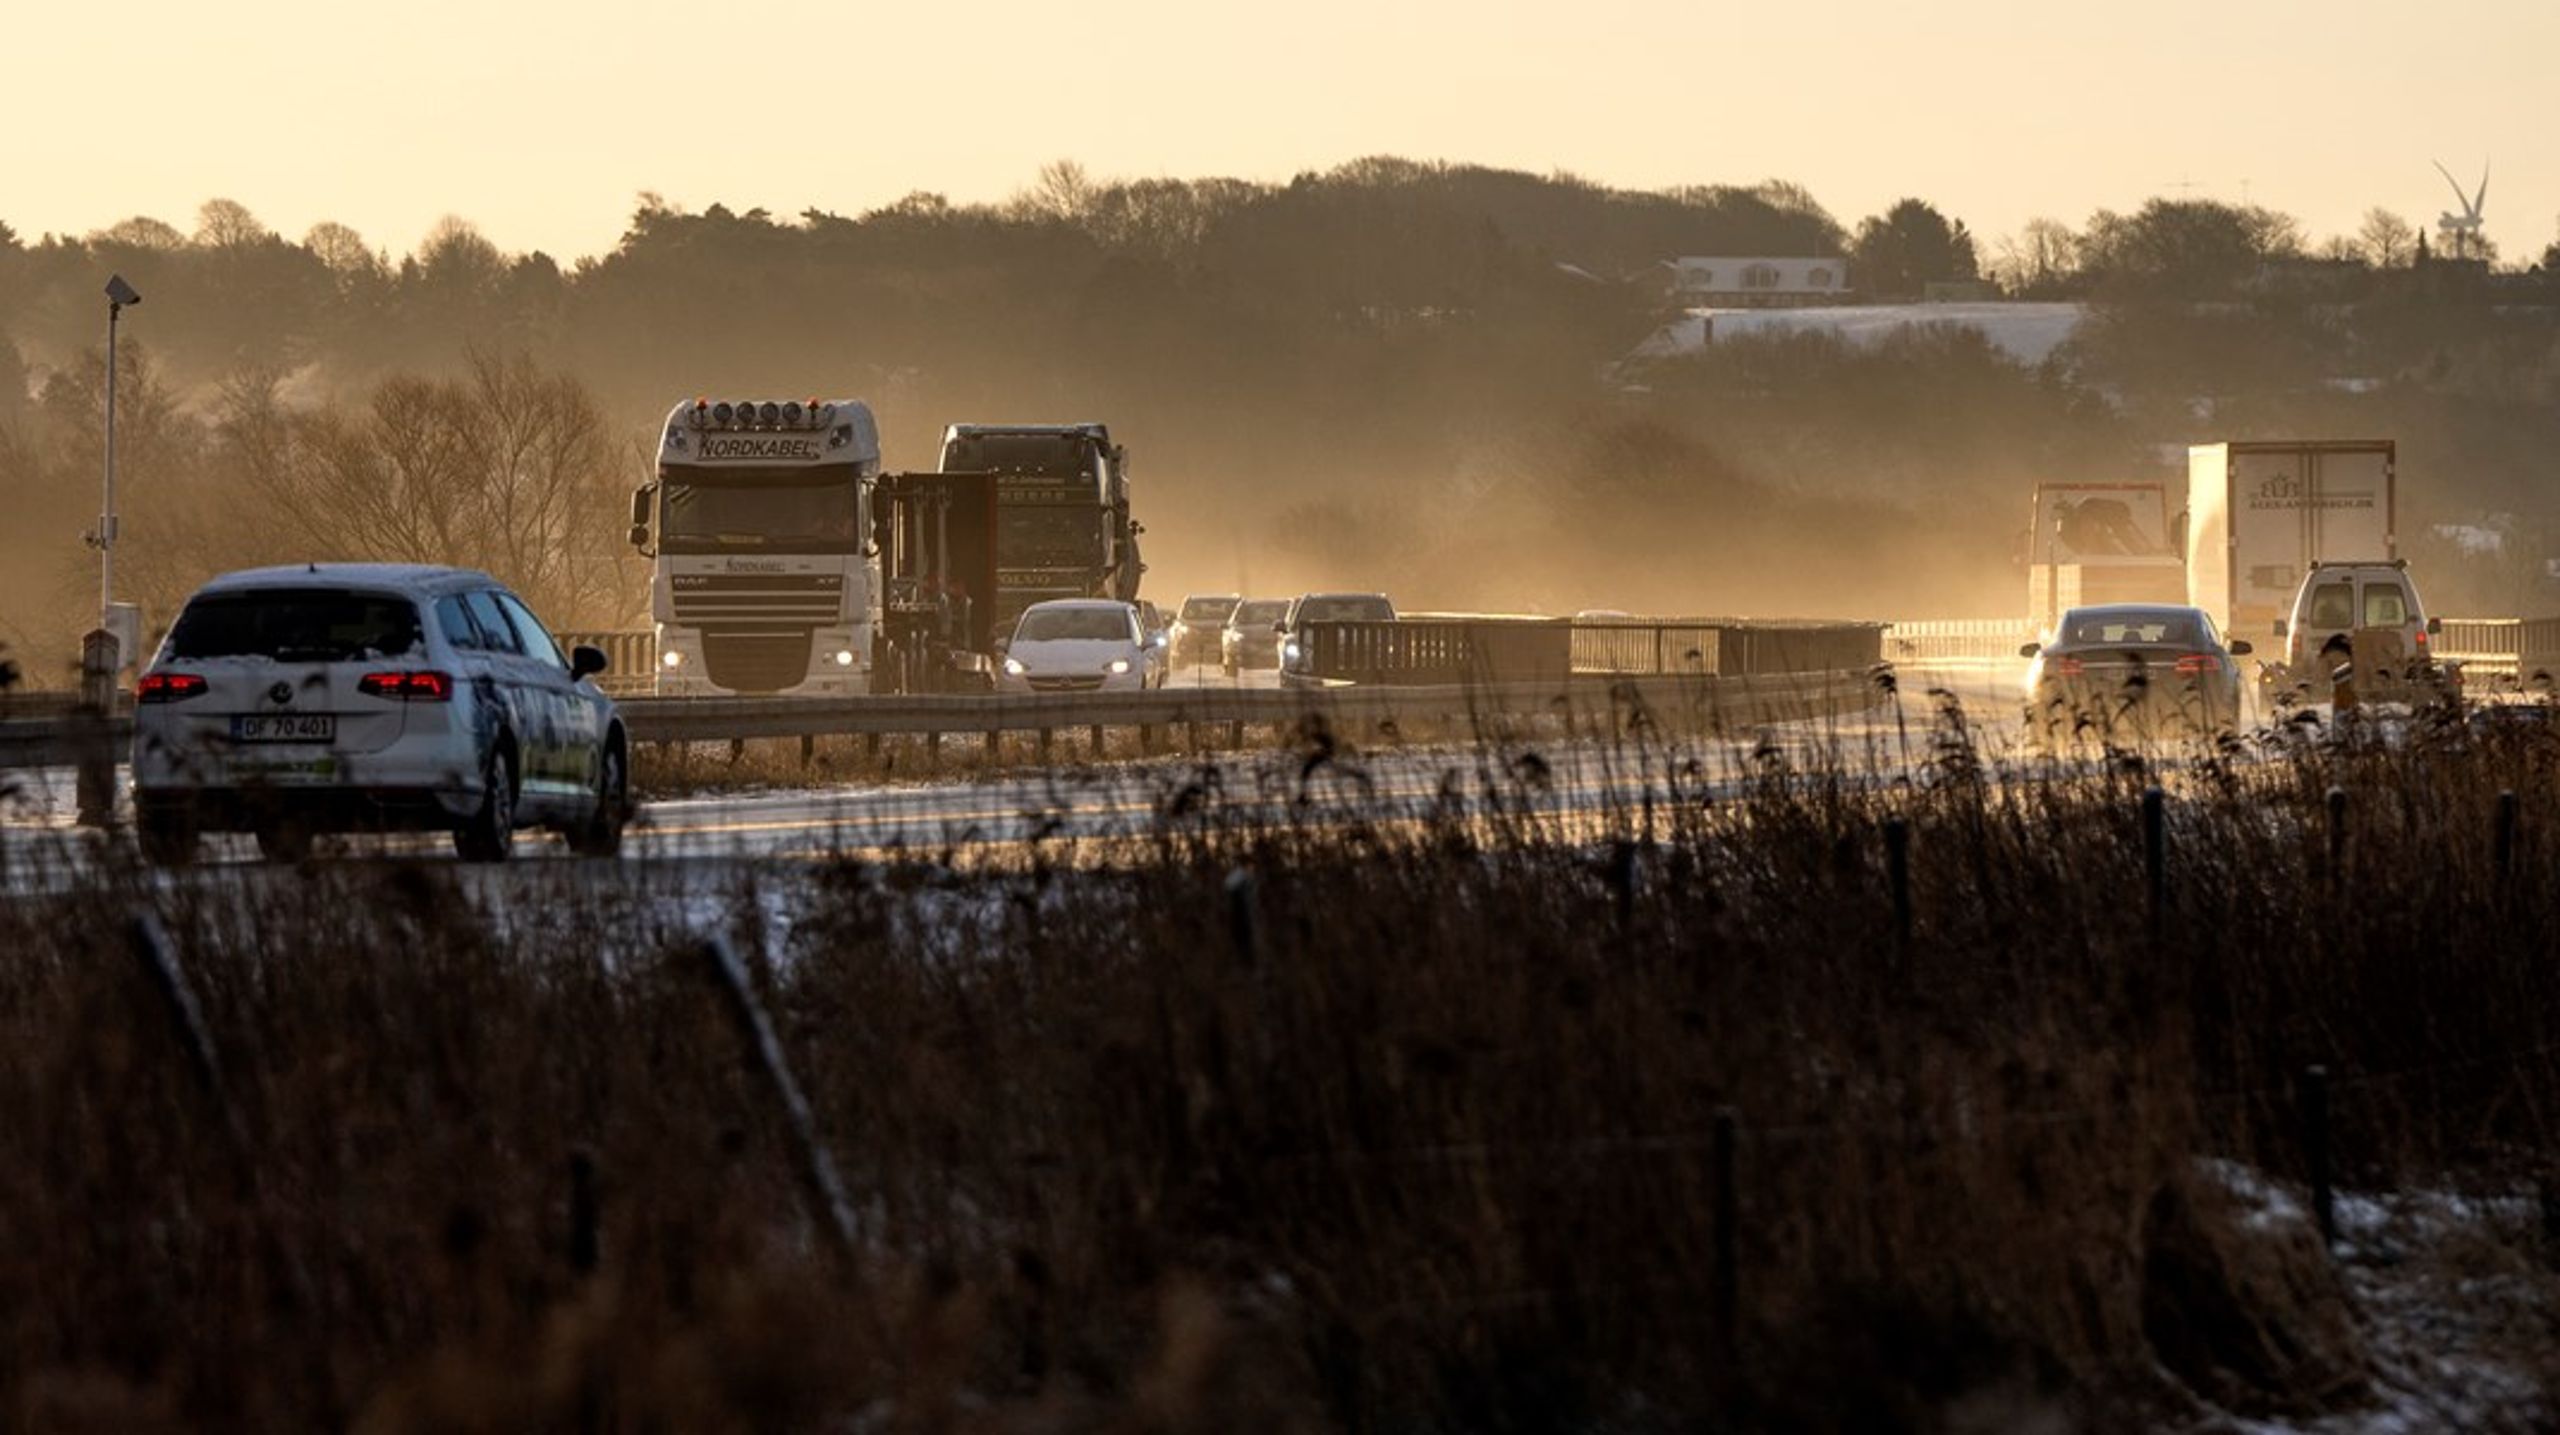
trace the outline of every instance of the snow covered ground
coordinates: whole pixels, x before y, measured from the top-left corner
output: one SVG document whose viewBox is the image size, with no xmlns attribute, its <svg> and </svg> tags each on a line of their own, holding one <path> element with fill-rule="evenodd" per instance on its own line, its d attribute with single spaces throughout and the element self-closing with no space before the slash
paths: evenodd
<svg viewBox="0 0 2560 1435">
<path fill-rule="evenodd" d="M 2339 1194 L 2334 1204 L 2340 1239 L 2333 1256 L 2372 1375 L 2373 1400 L 2356 1408 L 2302 1421 L 2249 1420 L 2217 1415 L 2191 1429 L 2252 1435 L 2408 1435 L 2437 1431 L 2544 1431 L 2560 1420 L 2518 1355 L 2548 1346 L 2548 1333 L 2560 1318 L 2560 1278 L 2530 1254 L 2543 1242 L 2541 1202 L 2532 1192 L 2486 1197 L 2438 1190 Z M 2304 1195 L 2236 1162 L 2208 1162 L 2207 1174 L 2240 1204 L 2248 1227 L 2272 1238 L 2318 1239 Z"/>
</svg>

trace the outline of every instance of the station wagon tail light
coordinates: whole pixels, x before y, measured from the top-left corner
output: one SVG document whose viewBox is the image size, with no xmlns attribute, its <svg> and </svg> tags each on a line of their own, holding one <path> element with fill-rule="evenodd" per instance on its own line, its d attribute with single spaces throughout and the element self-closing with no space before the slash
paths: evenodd
<svg viewBox="0 0 2560 1435">
<path fill-rule="evenodd" d="M 2069 656 L 2061 656 L 2054 659 L 2052 671 L 2056 676 L 2081 676 L 2085 670 L 2084 662 L 2080 658 Z"/>
<path fill-rule="evenodd" d="M 443 702 L 451 699 L 452 678 L 445 672 L 423 671 L 379 672 L 367 674 L 358 681 L 358 691 L 372 696 L 403 701 Z"/>
<path fill-rule="evenodd" d="M 202 676 L 186 673 L 150 673 L 144 675 L 137 684 L 136 699 L 139 703 L 160 703 L 180 701 L 202 695 L 208 690 L 207 680 Z"/>
<path fill-rule="evenodd" d="M 2428 646 L 2429 636 L 2423 624 L 2420 624 L 2413 635 L 2416 646 L 2423 647 Z"/>
<path fill-rule="evenodd" d="M 2174 665 L 2177 675 L 2188 677 L 2208 675 L 2220 671 L 2220 660 L 2211 654 L 2190 654 L 2179 657 Z"/>
</svg>

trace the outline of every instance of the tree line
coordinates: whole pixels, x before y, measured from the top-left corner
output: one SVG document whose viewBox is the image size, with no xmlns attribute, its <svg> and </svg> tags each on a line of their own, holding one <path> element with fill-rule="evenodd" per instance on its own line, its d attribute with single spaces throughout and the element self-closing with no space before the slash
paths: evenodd
<svg viewBox="0 0 2560 1435">
<path fill-rule="evenodd" d="M 613 250 L 572 262 L 502 251 L 465 220 L 448 219 L 401 256 L 334 222 L 290 240 L 227 199 L 205 203 L 191 228 L 136 217 L 84 237 L 0 235 L 1 642 L 56 653 L 78 627 L 95 560 L 76 540 L 97 506 L 100 283 L 120 271 L 149 297 L 127 326 L 121 396 L 128 515 L 121 563 L 159 611 L 201 573 L 270 556 L 424 557 L 492 566 L 568 623 L 630 622 L 642 593 L 615 522 L 667 405 L 703 393 L 862 396 L 880 411 L 893 465 L 928 465 L 942 424 L 971 418 L 1107 418 L 1132 444 L 1158 585 L 1234 588 L 1357 582 L 1445 602 L 1988 612 L 2008 582 L 1979 512 L 2040 472 L 2162 473 L 2165 446 L 2254 424 L 2403 434 L 2405 456 L 2442 463 L 2418 501 L 2448 516 L 2523 511 L 2551 444 L 2552 325 L 2474 267 L 2422 263 L 2414 228 L 2377 211 L 2357 235 L 2313 244 L 2287 215 L 2172 198 L 1987 240 L 1919 197 L 1846 225 L 1793 183 L 1623 191 L 1576 178 L 1378 157 L 1280 182 L 1101 179 L 1061 162 L 1002 204 L 965 205 L 923 192 L 861 214 L 684 208 L 642 195 Z M 1871 352 L 1815 341 L 1743 345 L 1633 376 L 1616 362 L 1665 318 L 1662 260 L 1685 254 L 1840 255 L 1868 297 L 1916 296 L 1949 280 L 2092 306 L 2080 338 L 2038 369 L 1955 339 L 1921 339 Z M 1796 518 L 1828 533 L 1936 548 L 1906 574 L 1815 585 L 1771 553 Z"/>
</svg>

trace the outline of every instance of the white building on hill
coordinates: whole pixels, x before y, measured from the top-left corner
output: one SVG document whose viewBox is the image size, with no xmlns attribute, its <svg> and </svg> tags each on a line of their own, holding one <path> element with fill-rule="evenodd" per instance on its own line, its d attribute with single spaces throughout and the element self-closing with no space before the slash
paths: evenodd
<svg viewBox="0 0 2560 1435">
<path fill-rule="evenodd" d="M 1665 262 L 1671 301 L 1684 307 L 1760 308 L 1843 303 L 1850 298 L 1847 260 L 1835 257 L 1745 257 L 1683 257 Z"/>
</svg>

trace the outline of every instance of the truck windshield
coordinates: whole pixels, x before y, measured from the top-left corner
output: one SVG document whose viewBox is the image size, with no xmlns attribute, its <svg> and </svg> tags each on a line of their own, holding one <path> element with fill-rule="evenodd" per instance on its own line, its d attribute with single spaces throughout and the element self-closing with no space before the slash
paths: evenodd
<svg viewBox="0 0 2560 1435">
<path fill-rule="evenodd" d="M 1090 568 L 1102 562 L 1102 513 L 1098 506 L 1008 505 L 1000 510 L 997 562 L 1003 568 Z"/>
<path fill-rule="evenodd" d="M 955 437 L 947 442 L 939 465 L 945 472 L 1020 472 L 1063 477 L 1091 475 L 1094 442 L 1080 434 L 986 434 Z"/>
<path fill-rule="evenodd" d="M 834 553 L 856 551 L 860 544 L 857 480 L 846 470 L 776 474 L 704 476 L 670 471 L 662 479 L 660 538 L 663 551 L 692 553 L 742 550 Z"/>
</svg>

